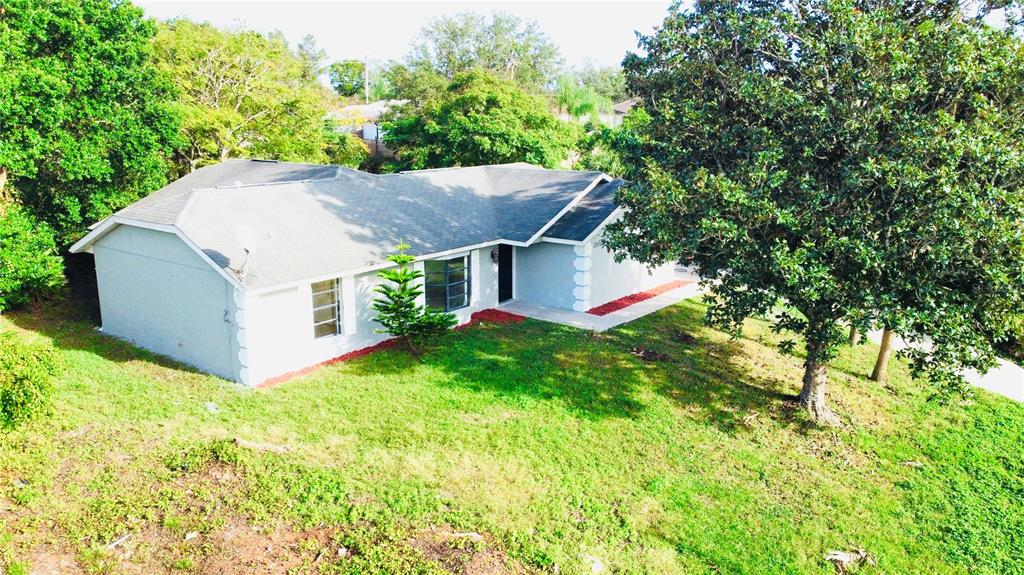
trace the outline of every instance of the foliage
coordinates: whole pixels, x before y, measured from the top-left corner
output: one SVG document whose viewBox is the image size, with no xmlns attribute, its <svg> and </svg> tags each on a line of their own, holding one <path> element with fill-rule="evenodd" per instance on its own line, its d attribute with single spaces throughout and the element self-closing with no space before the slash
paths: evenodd
<svg viewBox="0 0 1024 575">
<path fill-rule="evenodd" d="M 35 219 L 20 206 L 0 204 L 0 312 L 28 303 L 34 297 L 48 295 L 64 284 L 63 262 L 58 254 L 52 229 L 46 224 Z"/>
<path fill-rule="evenodd" d="M 26 344 L 12 333 L 0 332 L 0 429 L 11 429 L 26 421 L 44 413 L 49 409 L 53 392 L 53 380 L 61 371 L 61 359 L 52 347 Z"/>
<path fill-rule="evenodd" d="M 333 122 L 327 122 L 325 128 L 328 132 L 326 139 L 328 143 L 325 152 L 329 163 L 357 168 L 369 158 L 370 152 L 366 143 L 354 134 L 349 132 L 339 132 Z"/>
<path fill-rule="evenodd" d="M 432 69 L 410 67 L 402 63 L 392 62 L 381 70 L 377 77 L 371 89 L 376 89 L 386 94 L 386 98 L 377 99 L 402 99 L 409 100 L 415 103 L 421 103 L 432 97 L 437 97 L 448 87 L 449 81 L 443 76 Z M 373 88 L 379 84 L 382 88 Z"/>
<path fill-rule="evenodd" d="M 145 544 L 109 556 L 108 571 L 161 572 L 186 549 L 197 566 L 221 565 L 232 557 L 219 542 L 240 532 L 275 533 L 272 552 L 251 544 L 245 569 L 288 551 L 280 535 L 312 540 L 304 558 L 323 572 L 401 573 L 455 571 L 449 550 L 424 555 L 423 533 L 480 532 L 480 559 L 502 559 L 511 572 L 591 573 L 592 565 L 581 553 L 601 558 L 606 573 L 733 573 L 829 575 L 836 570 L 822 558 L 833 549 L 864 548 L 879 562 L 862 573 L 1023 575 L 1024 505 L 1020 448 L 1024 441 L 1024 405 L 980 391 L 974 401 L 937 404 L 909 379 L 907 362 L 895 357 L 887 389 L 857 376 L 870 370 L 877 348 L 870 343 L 841 350 L 830 392 L 848 409 L 855 426 L 832 431 L 809 428 L 787 407 L 775 402 L 801 373 L 800 360 L 780 353 L 768 322 L 748 319 L 740 339 L 702 325 L 704 307 L 690 300 L 600 334 L 533 320 L 450 331 L 417 362 L 398 349 L 326 366 L 286 384 L 254 393 L 104 335 L 68 307 L 52 306 L 0 316 L 0 330 L 12 330 L 25 341 L 53 337 L 68 368 L 55 383 L 54 412 L 45 425 L 27 425 L 0 437 L 0 490 L 8 509 L 0 533 L 0 564 L 36 559 L 40 540 L 71 558 L 129 533 L 146 533 Z M 289 446 L 285 454 L 252 451 L 234 444 L 232 438 Z M 645 362 L 631 353 L 639 346 L 671 356 L 671 362 Z"/>
<path fill-rule="evenodd" d="M 599 125 L 590 125 L 586 127 L 590 130 L 581 138 L 577 147 L 581 154 L 573 168 L 577 169 L 601 171 L 616 177 L 627 177 L 632 170 L 623 158 L 641 147 L 641 139 L 651 118 L 642 107 L 635 107 L 625 115 L 621 124 L 614 127 Z"/>
<path fill-rule="evenodd" d="M 574 132 L 552 114 L 543 98 L 526 94 L 512 82 L 500 79 L 483 70 L 457 75 L 445 91 L 429 98 L 419 107 L 407 106 L 397 112 L 397 118 L 384 122 L 385 140 L 388 147 L 396 152 L 399 162 L 413 169 L 523 162 L 552 167 L 564 160 L 574 141 Z"/>
<path fill-rule="evenodd" d="M 580 85 L 590 88 L 599 95 L 613 102 L 621 102 L 629 97 L 622 68 L 618 66 L 600 66 L 589 60 L 582 67 L 573 70 L 569 73 Z"/>
<path fill-rule="evenodd" d="M 364 76 L 366 69 L 365 65 L 362 61 L 356 60 L 346 60 L 332 63 L 328 69 L 331 86 L 340 96 L 350 97 L 362 93 L 364 89 Z"/>
<path fill-rule="evenodd" d="M 849 320 L 883 323 L 908 338 L 931 337 L 933 347 L 911 351 L 916 371 L 945 384 L 959 379 L 959 365 L 988 366 L 993 354 L 989 332 L 1003 332 L 1008 310 L 1021 309 L 1024 284 L 1024 200 L 1018 190 L 1024 178 L 1024 159 L 1018 151 L 1024 128 L 1024 55 L 1019 38 L 939 6 L 897 3 L 800 2 L 792 5 L 708 1 L 670 15 L 656 34 L 641 39 L 647 56 L 628 55 L 625 66 L 628 84 L 651 116 L 640 147 L 630 158 L 635 183 L 618 198 L 626 209 L 624 219 L 611 227 L 607 242 L 619 253 L 647 262 L 679 261 L 696 266 L 703 277 L 717 279 L 709 320 L 735 330 L 746 316 L 768 313 L 782 299 L 791 307 L 776 316 L 775 328 L 804 335 L 807 373 L 801 398 L 816 419 L 835 421 L 825 404 L 825 371 L 844 340 L 841 322 Z"/>
<path fill-rule="evenodd" d="M 310 162 L 326 161 L 327 134 L 322 127 L 326 108 L 325 88 L 316 80 L 315 56 L 293 52 L 280 32 L 267 35 L 245 30 L 220 30 L 207 23 L 199 24 L 180 19 L 161 25 L 155 42 L 157 62 L 160 68 L 173 77 L 180 91 L 178 105 L 183 117 L 182 131 L 184 142 L 175 153 L 179 173 L 187 173 L 199 167 L 234 157 L 251 157 Z"/>
<path fill-rule="evenodd" d="M 1018 313 L 1013 315 L 1011 319 L 1009 332 L 1004 340 L 998 343 L 999 350 L 1017 363 L 1024 363 L 1024 313 Z"/>
<path fill-rule="evenodd" d="M 513 15 L 500 12 L 493 13 L 489 19 L 480 13 L 466 12 L 434 19 L 423 28 L 407 60 L 412 69 L 433 71 L 450 80 L 460 74 L 476 69 L 488 70 L 501 78 L 514 81 L 527 90 L 536 91 L 553 81 L 560 61 L 558 49 L 533 21 L 525 22 Z"/>
<path fill-rule="evenodd" d="M 156 27 L 132 3 L 109 0 L 71 0 L 64 2 L 39 2 L 35 0 L 6 0 L 0 8 L 0 133 L 0 190 L 4 179 L 10 176 L 26 208 L 55 229 L 58 245 L 67 245 L 85 233 L 85 224 L 97 221 L 166 183 L 167 158 L 178 133 L 178 117 L 172 112 L 173 85 L 152 63 L 152 40 Z"/>
<path fill-rule="evenodd" d="M 613 102 L 605 96 L 599 94 L 591 87 L 581 83 L 573 77 L 568 75 L 561 75 L 557 81 L 555 96 L 559 110 L 563 110 L 570 116 L 577 119 L 588 118 L 592 121 L 597 122 L 599 113 L 611 111 Z"/>
<path fill-rule="evenodd" d="M 373 289 L 382 296 L 374 300 L 371 306 L 377 313 L 374 319 L 384 327 L 379 332 L 388 334 L 404 342 L 416 357 L 420 355 L 419 345 L 425 338 L 442 334 L 454 326 L 457 322 L 455 315 L 434 308 L 426 307 L 417 303 L 417 299 L 424 293 L 422 287 L 415 282 L 423 276 L 423 272 L 410 266 L 416 257 L 406 253 L 410 246 L 402 241 L 396 248 L 396 253 L 386 258 L 397 266 L 379 271 L 378 276 L 394 285 L 380 284 Z"/>
</svg>

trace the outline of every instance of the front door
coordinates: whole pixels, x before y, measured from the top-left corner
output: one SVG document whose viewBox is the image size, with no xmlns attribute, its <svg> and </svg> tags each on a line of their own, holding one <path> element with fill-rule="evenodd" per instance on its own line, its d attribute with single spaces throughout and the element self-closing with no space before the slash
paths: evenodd
<svg viewBox="0 0 1024 575">
<path fill-rule="evenodd" d="M 499 244 L 498 249 L 498 259 L 499 302 L 507 301 L 513 298 L 513 246 L 503 244 Z"/>
</svg>

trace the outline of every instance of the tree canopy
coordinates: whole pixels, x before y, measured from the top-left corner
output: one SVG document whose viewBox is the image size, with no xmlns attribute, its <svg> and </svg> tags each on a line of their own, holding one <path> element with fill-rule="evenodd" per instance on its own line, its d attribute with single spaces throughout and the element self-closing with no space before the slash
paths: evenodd
<svg viewBox="0 0 1024 575">
<path fill-rule="evenodd" d="M 395 118 L 384 125 L 386 145 L 396 152 L 400 165 L 413 169 L 478 165 L 521 161 L 551 167 L 564 160 L 574 140 L 573 132 L 552 114 L 545 98 L 527 94 L 513 82 L 501 79 L 488 72 L 478 70 L 457 75 L 445 90 L 428 98 L 420 107 L 406 106 Z"/>
<path fill-rule="evenodd" d="M 943 383 L 957 382 L 962 364 L 985 368 L 993 359 L 992 343 L 1005 335 L 1011 309 L 1022 309 L 1024 289 L 1024 158 L 1019 151 L 1024 129 L 1024 49 L 1011 30 L 996 30 L 951 6 L 906 2 L 799 1 L 789 4 L 708 0 L 673 12 L 654 35 L 640 39 L 646 55 L 630 54 L 624 64 L 630 91 L 640 97 L 651 118 L 627 151 L 633 184 L 620 194 L 625 217 L 610 228 L 606 242 L 618 253 L 649 262 L 681 261 L 713 281 L 709 321 L 736 330 L 749 315 L 774 313 L 777 328 L 803 335 L 807 366 L 799 399 L 817 421 L 836 422 L 825 398 L 827 368 L 843 340 L 843 323 L 883 324 L 911 340 L 932 342 L 911 352 L 915 373 Z"/>
<path fill-rule="evenodd" d="M 365 64 L 358 60 L 346 60 L 332 63 L 328 68 L 328 72 L 331 85 L 336 92 L 342 96 L 349 97 L 361 94 L 364 90 L 364 84 Z"/>
<path fill-rule="evenodd" d="M 178 136 L 178 117 L 173 108 L 174 86 L 152 63 L 152 42 L 157 26 L 130 3 L 107 0 L 40 2 L 33 0 L 6 0 L 0 11 L 0 192 L 9 178 L 27 209 L 53 226 L 60 244 L 68 244 L 84 234 L 86 224 L 97 221 L 166 183 L 167 159 Z"/>
<path fill-rule="evenodd" d="M 496 12 L 489 18 L 479 13 L 465 12 L 432 20 L 421 31 L 407 60 L 411 68 L 434 70 L 449 80 L 461 73 L 476 69 L 489 70 L 499 77 L 511 80 L 530 90 L 536 90 L 553 81 L 561 59 L 557 48 L 532 20 L 526 22 L 511 14 Z"/>
<path fill-rule="evenodd" d="M 157 65 L 174 79 L 180 93 L 178 104 L 183 119 L 182 134 L 184 141 L 175 154 L 181 173 L 233 157 L 255 157 L 295 161 L 326 162 L 325 148 L 331 140 L 330 128 L 324 122 L 327 105 L 323 87 L 318 83 L 314 60 L 307 51 L 300 54 L 292 51 L 280 32 L 267 35 L 245 30 L 220 30 L 209 24 L 199 24 L 184 20 L 175 20 L 161 26 L 155 42 Z"/>
</svg>

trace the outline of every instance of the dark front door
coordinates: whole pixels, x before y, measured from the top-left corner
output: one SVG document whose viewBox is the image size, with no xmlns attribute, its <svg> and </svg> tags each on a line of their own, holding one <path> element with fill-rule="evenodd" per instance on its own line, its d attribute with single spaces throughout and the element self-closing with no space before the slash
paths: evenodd
<svg viewBox="0 0 1024 575">
<path fill-rule="evenodd" d="M 499 302 L 503 302 L 512 299 L 513 295 L 513 247 L 509 245 L 499 244 L 498 248 L 499 252 L 498 262 L 499 296 Z"/>
</svg>

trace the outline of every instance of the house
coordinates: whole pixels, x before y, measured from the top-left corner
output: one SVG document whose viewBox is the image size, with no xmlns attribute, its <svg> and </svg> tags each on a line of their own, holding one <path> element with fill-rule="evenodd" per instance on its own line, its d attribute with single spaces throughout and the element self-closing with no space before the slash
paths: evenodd
<svg viewBox="0 0 1024 575">
<path fill-rule="evenodd" d="M 640 98 L 633 97 L 616 103 L 612 107 L 614 119 L 610 125 L 617 126 L 621 124 L 626 114 L 640 102 Z"/>
<path fill-rule="evenodd" d="M 382 342 L 371 308 L 379 270 L 390 265 L 385 258 L 402 239 L 408 242 L 425 277 L 424 303 L 453 312 L 463 324 L 473 313 L 512 301 L 580 311 L 671 281 L 672 265 L 650 269 L 631 260 L 617 263 L 598 242 L 604 227 L 618 216 L 613 193 L 623 182 L 599 172 L 546 170 L 523 163 L 374 175 L 342 167 L 255 160 L 231 160 L 193 172 L 96 224 L 70 251 L 94 253 L 103 331 L 219 376 L 251 385 Z"/>
<path fill-rule="evenodd" d="M 354 134 L 362 140 L 373 155 L 392 156 L 391 151 L 386 148 L 383 141 L 384 132 L 380 129 L 380 121 L 383 114 L 393 108 L 406 104 L 409 100 L 381 100 L 365 104 L 355 104 L 346 106 L 328 113 L 328 118 L 336 122 L 340 131 Z"/>
</svg>

